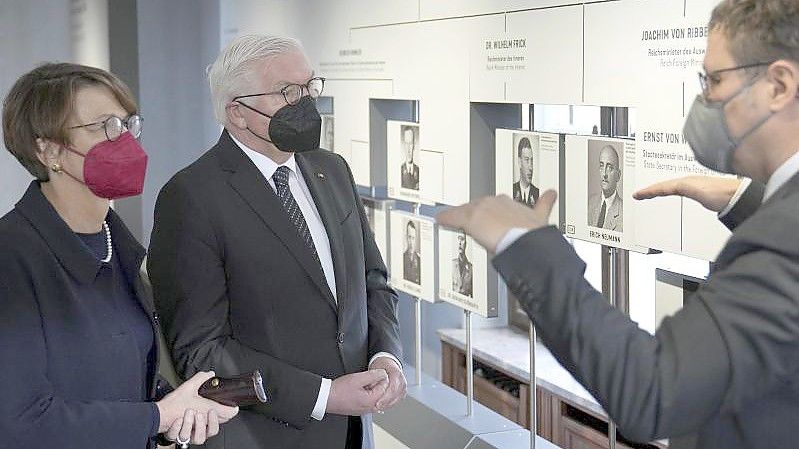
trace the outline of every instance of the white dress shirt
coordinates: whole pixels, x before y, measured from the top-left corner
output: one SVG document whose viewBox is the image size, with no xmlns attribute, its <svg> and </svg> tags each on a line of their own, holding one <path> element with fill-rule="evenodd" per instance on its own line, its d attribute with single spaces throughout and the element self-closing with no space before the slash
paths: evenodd
<svg viewBox="0 0 799 449">
<path fill-rule="evenodd" d="M 766 185 L 763 200 L 763 202 L 767 201 L 775 192 L 797 173 L 799 173 L 799 152 L 797 152 L 782 164 L 770 177 Z"/>
<path fill-rule="evenodd" d="M 273 190 L 277 193 L 273 176 L 279 166 L 286 166 L 289 170 L 289 189 L 303 215 L 309 229 L 316 250 L 329 288 L 337 303 L 336 282 L 331 249 L 328 236 L 319 212 L 293 153 L 285 163 L 278 164 L 270 158 L 246 146 L 231 135 L 232 139 L 252 161 L 263 175 Z M 332 381 L 323 377 L 319 393 L 311 417 L 317 420 L 322 420 L 325 414 Z M 392 360 L 401 368 L 401 364 L 397 358 L 389 353 L 381 352 L 372 357 L 369 362 L 370 366 L 378 357 L 388 357 Z"/>
</svg>

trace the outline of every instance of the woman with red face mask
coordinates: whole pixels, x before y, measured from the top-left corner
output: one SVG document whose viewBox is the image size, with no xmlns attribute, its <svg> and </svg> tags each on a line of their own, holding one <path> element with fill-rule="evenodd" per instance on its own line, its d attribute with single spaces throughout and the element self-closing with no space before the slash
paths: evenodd
<svg viewBox="0 0 799 449">
<path fill-rule="evenodd" d="M 198 387 L 214 373 L 198 373 L 174 391 L 158 373 L 160 331 L 152 300 L 139 274 L 145 252 L 110 206 L 111 200 L 140 194 L 143 187 L 147 156 L 137 141 L 143 123 L 130 90 L 113 74 L 77 64 L 44 64 L 19 78 L 4 100 L 2 117 L 5 146 L 35 178 L 13 210 L 0 219 L 0 398 L 0 434 L 8 447 L 56 447 L 64 449 L 104 446 L 135 449 L 154 448 L 157 441 L 201 444 L 219 431 L 219 425 L 234 417 L 239 409 L 218 404 L 198 396 Z"/>
</svg>

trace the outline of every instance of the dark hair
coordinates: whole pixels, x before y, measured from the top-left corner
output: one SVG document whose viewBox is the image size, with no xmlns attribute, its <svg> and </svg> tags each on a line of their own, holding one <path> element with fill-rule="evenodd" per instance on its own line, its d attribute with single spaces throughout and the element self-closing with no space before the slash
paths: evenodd
<svg viewBox="0 0 799 449">
<path fill-rule="evenodd" d="M 724 0 L 714 8 L 708 26 L 711 31 L 716 30 L 723 32 L 728 39 L 730 51 L 736 62 L 742 65 L 771 62 L 782 59 L 799 63 L 799 3 L 795 0 Z"/>
<path fill-rule="evenodd" d="M 21 76 L 15 83 L 5 98 L 3 105 L 3 133 L 5 146 L 34 177 L 43 182 L 49 181 L 48 169 L 38 158 L 39 148 L 37 144 L 37 137 L 66 145 L 70 144 L 67 123 L 75 107 L 76 95 L 79 89 L 88 86 L 104 86 L 109 89 L 127 112 L 132 114 L 137 112 L 137 104 L 129 88 L 116 76 L 102 69 L 69 63 L 46 63 Z"/>
<path fill-rule="evenodd" d="M 410 220 L 406 223 L 406 231 L 408 227 L 412 227 L 414 230 L 414 231 L 416 230 L 416 226 L 414 222 Z"/>
<path fill-rule="evenodd" d="M 517 156 L 521 158 L 523 149 L 528 148 L 532 150 L 531 142 L 530 141 L 527 137 L 524 137 L 519 141 L 517 151 Z"/>
</svg>

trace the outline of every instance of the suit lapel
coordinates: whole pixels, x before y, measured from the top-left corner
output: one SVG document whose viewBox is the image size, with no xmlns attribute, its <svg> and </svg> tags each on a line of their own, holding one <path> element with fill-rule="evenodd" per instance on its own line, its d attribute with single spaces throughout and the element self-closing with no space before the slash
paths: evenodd
<svg viewBox="0 0 799 449">
<path fill-rule="evenodd" d="M 336 206 L 336 200 L 332 193 L 324 170 L 303 154 L 295 154 L 296 160 L 319 212 L 329 240 L 333 262 L 339 310 L 346 301 L 347 281 L 342 232 L 341 217 Z"/>
<path fill-rule="evenodd" d="M 233 171 L 229 179 L 229 183 L 232 187 L 286 247 L 316 285 L 331 307 L 337 311 L 336 304 L 325 278 L 321 267 L 300 237 L 295 227 L 289 220 L 277 196 L 256 166 L 252 162 L 225 132 L 220 140 L 220 150 L 222 154 L 223 168 Z"/>
</svg>

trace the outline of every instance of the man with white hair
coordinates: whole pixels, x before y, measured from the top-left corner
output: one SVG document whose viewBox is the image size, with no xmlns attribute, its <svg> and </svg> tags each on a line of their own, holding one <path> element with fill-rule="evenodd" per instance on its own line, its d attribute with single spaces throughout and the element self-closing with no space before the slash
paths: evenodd
<svg viewBox="0 0 799 449">
<path fill-rule="evenodd" d="M 376 246 L 347 163 L 335 153 L 319 150 L 321 120 L 314 102 L 324 88 L 324 79 L 315 76 L 299 43 L 292 39 L 252 35 L 233 40 L 210 68 L 209 77 L 217 119 L 225 128 L 217 144 L 187 168 L 176 174 L 163 188 L 157 200 L 148 266 L 166 335 L 179 372 L 185 376 L 213 367 L 220 377 L 261 370 L 269 399 L 265 404 L 242 409 L 238 420 L 227 425 L 222 436 L 207 444 L 207 448 L 373 448 L 370 413 L 387 409 L 405 396 L 406 384 L 399 361 L 401 356 L 396 294 L 387 284 L 387 270 Z"/>
</svg>

